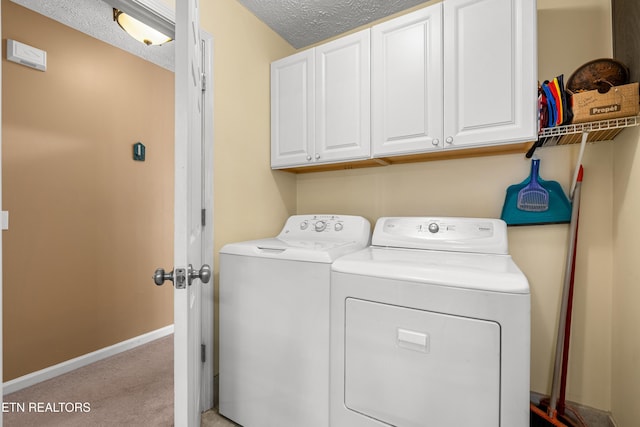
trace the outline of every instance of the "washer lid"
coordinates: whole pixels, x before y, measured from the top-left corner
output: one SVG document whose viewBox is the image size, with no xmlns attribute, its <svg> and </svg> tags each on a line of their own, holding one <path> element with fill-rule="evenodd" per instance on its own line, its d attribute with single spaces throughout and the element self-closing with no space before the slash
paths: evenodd
<svg viewBox="0 0 640 427">
<path fill-rule="evenodd" d="M 332 271 L 336 272 L 437 285 L 487 291 L 524 294 L 529 293 L 529 285 L 527 279 L 509 255 L 445 252 L 441 251 L 375 247 L 369 247 L 360 251 L 346 255 L 333 263 Z"/>
<path fill-rule="evenodd" d="M 322 263 L 331 263 L 341 256 L 361 249 L 365 247 L 367 243 L 352 241 L 347 242 L 327 241 L 293 240 L 284 241 L 278 238 L 269 238 L 257 240 L 227 244 L 220 251 L 221 254 L 228 254 L 255 257 L 300 261 Z"/>
<path fill-rule="evenodd" d="M 227 244 L 221 249 L 220 253 L 289 260 L 325 263 L 331 263 L 339 257 L 366 247 L 370 242 L 371 227 L 368 220 L 360 216 L 340 215 L 322 215 L 294 215 L 288 218 L 283 228 L 277 237 Z"/>
</svg>

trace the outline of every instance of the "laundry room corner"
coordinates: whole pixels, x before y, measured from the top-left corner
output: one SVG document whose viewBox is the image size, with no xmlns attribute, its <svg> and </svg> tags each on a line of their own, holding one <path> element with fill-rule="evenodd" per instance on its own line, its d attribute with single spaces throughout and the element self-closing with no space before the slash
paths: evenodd
<svg viewBox="0 0 640 427">
<path fill-rule="evenodd" d="M 219 251 L 227 243 L 275 235 L 288 217 L 296 212 L 296 175 L 287 172 L 272 171 L 270 167 L 270 93 L 269 88 L 270 62 L 295 51 L 290 45 L 236 1 L 211 2 L 201 2 L 201 27 L 213 36 L 214 63 L 213 80 L 214 102 L 214 163 L 214 305 L 214 342 L 215 354 L 218 354 L 219 272 Z M 214 360 L 214 373 L 218 372 L 218 359 Z"/>
</svg>

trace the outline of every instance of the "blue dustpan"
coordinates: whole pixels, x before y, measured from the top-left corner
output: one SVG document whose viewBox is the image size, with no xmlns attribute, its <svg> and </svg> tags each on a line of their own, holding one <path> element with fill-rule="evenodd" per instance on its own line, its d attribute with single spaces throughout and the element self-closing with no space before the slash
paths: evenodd
<svg viewBox="0 0 640 427">
<path fill-rule="evenodd" d="M 537 176 L 537 184 L 548 192 L 548 209 L 541 211 L 535 211 L 525 210 L 518 208 L 518 194 L 529 185 L 533 175 L 538 173 L 540 159 L 533 159 L 530 176 L 521 183 L 509 186 L 507 190 L 501 217 L 508 225 L 529 225 L 563 223 L 569 223 L 571 219 L 572 206 L 559 183 L 554 181 L 545 181 Z"/>
</svg>

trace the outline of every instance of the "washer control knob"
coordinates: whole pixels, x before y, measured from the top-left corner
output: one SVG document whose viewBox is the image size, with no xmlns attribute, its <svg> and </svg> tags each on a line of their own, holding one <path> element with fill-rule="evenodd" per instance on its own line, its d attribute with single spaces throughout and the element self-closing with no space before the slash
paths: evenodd
<svg viewBox="0 0 640 427">
<path fill-rule="evenodd" d="M 315 231 L 317 232 L 321 232 L 325 230 L 327 225 L 325 221 L 320 220 L 315 223 Z"/>
<path fill-rule="evenodd" d="M 343 224 L 338 222 L 337 222 L 334 227 L 335 231 L 339 231 L 343 230 Z"/>
<path fill-rule="evenodd" d="M 428 228 L 429 232 L 433 233 L 437 233 L 439 231 L 439 227 L 437 223 L 430 223 L 428 226 Z"/>
<path fill-rule="evenodd" d="M 309 224 L 308 221 L 304 220 L 306 221 L 304 221 L 300 224 L 300 228 L 301 230 L 305 230 L 307 229 Z"/>
</svg>

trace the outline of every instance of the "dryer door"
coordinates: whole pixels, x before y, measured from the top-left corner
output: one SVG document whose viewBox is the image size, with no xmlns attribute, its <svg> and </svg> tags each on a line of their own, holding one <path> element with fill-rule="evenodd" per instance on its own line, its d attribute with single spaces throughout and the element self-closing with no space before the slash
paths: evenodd
<svg viewBox="0 0 640 427">
<path fill-rule="evenodd" d="M 494 427 L 500 425 L 500 325 L 495 322 L 456 316 L 349 298 L 346 302 L 345 327 L 345 404 L 349 409 L 393 426 L 455 426 Z"/>
</svg>

